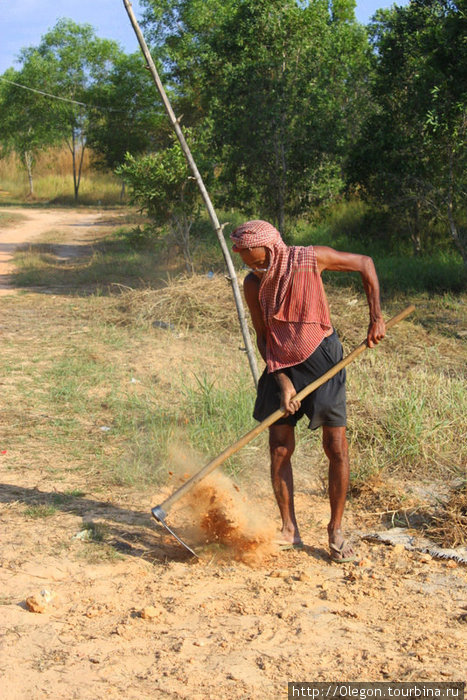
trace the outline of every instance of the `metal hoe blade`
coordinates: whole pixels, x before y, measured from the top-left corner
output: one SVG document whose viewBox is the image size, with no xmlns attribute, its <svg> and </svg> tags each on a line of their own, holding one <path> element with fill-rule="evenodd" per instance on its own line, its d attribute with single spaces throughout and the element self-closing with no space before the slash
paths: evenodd
<svg viewBox="0 0 467 700">
<path fill-rule="evenodd" d="M 195 552 L 169 527 L 165 521 L 166 513 L 160 506 L 156 506 L 151 509 L 151 513 L 155 520 L 160 524 L 193 556 L 198 558 Z"/>
</svg>

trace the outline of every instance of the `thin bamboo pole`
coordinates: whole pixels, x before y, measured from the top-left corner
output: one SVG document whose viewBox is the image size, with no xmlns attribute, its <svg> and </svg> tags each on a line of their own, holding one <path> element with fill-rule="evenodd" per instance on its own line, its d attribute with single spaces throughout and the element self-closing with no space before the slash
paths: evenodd
<svg viewBox="0 0 467 700">
<path fill-rule="evenodd" d="M 258 371 L 256 358 L 248 326 L 243 303 L 234 266 L 223 233 L 223 228 L 220 224 L 210 198 L 179 124 L 163 86 L 149 50 L 133 11 L 131 1 L 123 0 L 124 4 L 142 51 L 159 93 L 168 116 L 177 136 L 190 168 L 196 180 L 221 247 L 227 267 L 231 284 L 249 364 L 256 388 L 258 383 Z"/>
</svg>

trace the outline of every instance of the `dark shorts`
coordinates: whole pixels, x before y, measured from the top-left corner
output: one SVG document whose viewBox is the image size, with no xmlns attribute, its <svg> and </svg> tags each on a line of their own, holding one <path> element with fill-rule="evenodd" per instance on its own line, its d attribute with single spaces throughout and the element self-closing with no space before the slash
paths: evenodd
<svg viewBox="0 0 467 700">
<path fill-rule="evenodd" d="M 346 392 L 345 387 L 346 373 L 344 369 L 302 400 L 300 409 L 294 414 L 278 419 L 274 425 L 288 424 L 293 426 L 306 414 L 309 419 L 309 428 L 313 430 L 321 426 L 336 427 L 346 426 Z M 330 336 L 325 338 L 311 356 L 302 363 L 282 370 L 288 375 L 296 389 L 297 393 L 321 376 L 343 358 L 343 349 L 335 330 Z M 280 408 L 280 390 L 273 373 L 269 375 L 265 369 L 259 381 L 256 401 L 253 414 L 255 420 L 262 421 L 272 413 Z"/>
</svg>

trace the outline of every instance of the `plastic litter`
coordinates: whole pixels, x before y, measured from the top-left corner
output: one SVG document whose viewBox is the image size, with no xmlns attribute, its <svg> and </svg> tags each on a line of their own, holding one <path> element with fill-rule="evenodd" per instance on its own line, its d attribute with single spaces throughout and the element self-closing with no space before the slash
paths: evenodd
<svg viewBox="0 0 467 700">
<path fill-rule="evenodd" d="M 153 327 L 157 327 L 162 329 L 174 331 L 175 330 L 175 326 L 171 323 L 166 322 L 161 320 L 156 320 L 152 322 Z"/>
</svg>

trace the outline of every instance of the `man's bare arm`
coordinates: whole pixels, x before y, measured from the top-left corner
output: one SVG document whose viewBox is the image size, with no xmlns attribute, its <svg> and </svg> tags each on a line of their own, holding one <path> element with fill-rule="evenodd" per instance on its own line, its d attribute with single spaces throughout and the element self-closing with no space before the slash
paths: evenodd
<svg viewBox="0 0 467 700">
<path fill-rule="evenodd" d="M 266 330 L 262 312 L 259 301 L 259 295 L 260 281 L 258 277 L 251 272 L 244 278 L 244 294 L 250 313 L 253 325 L 256 335 L 258 349 L 264 361 L 266 362 Z"/>
<path fill-rule="evenodd" d="M 256 336 L 258 348 L 263 359 L 266 363 L 266 330 L 263 316 L 259 301 L 259 295 L 260 279 L 252 273 L 249 273 L 244 280 L 244 291 L 245 297 L 250 313 Z M 295 413 L 300 407 L 300 402 L 294 398 L 296 391 L 290 379 L 284 372 L 276 371 L 274 376 L 280 388 L 281 394 L 281 406 L 289 413 Z"/>
<path fill-rule="evenodd" d="M 379 282 L 373 261 L 369 256 L 337 251 L 329 247 L 323 246 L 314 246 L 320 275 L 324 270 L 339 271 L 355 271 L 360 273 L 368 302 L 370 315 L 370 323 L 368 328 L 367 341 L 370 348 L 377 344 L 385 335 L 385 325 L 381 311 Z"/>
</svg>

